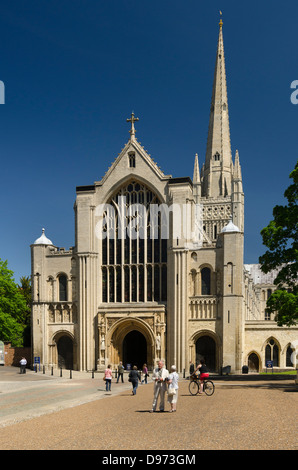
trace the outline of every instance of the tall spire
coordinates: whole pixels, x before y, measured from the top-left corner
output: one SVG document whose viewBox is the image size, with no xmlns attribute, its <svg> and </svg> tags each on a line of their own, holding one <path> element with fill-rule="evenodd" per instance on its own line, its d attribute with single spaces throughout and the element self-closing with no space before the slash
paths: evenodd
<svg viewBox="0 0 298 470">
<path fill-rule="evenodd" d="M 223 22 L 220 18 L 219 27 L 219 33 L 213 87 L 210 114 L 207 144 L 205 163 L 203 195 L 211 197 L 227 196 L 231 194 L 231 165 L 232 161 L 230 135 L 228 105 L 227 87 L 223 35 Z"/>
<path fill-rule="evenodd" d="M 242 175 L 240 163 L 239 154 L 238 150 L 236 150 L 235 159 L 234 169 L 233 173 L 233 177 L 234 181 L 241 181 L 242 183 Z"/>
<path fill-rule="evenodd" d="M 201 196 L 201 180 L 200 175 L 198 158 L 198 154 L 196 152 L 195 159 L 193 177 L 193 192 L 196 204 L 198 204 Z"/>
<path fill-rule="evenodd" d="M 200 183 L 200 175 L 199 168 L 198 155 L 196 152 L 195 159 L 194 167 L 193 178 L 193 184 L 197 184 Z"/>
</svg>

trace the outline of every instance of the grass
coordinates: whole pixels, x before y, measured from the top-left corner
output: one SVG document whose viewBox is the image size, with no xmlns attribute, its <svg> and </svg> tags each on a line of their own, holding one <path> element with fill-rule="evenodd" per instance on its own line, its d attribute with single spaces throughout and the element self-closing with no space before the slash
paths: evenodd
<svg viewBox="0 0 298 470">
<path fill-rule="evenodd" d="M 297 371 L 295 370 L 286 371 L 280 372 L 272 372 L 269 368 L 267 373 L 265 372 L 260 372 L 260 375 L 270 375 L 268 374 L 273 375 L 297 375 Z"/>
</svg>

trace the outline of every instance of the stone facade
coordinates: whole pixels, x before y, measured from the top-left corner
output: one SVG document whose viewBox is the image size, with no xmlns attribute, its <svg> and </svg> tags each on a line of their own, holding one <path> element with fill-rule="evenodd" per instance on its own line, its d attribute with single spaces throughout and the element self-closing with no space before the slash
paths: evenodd
<svg viewBox="0 0 298 470">
<path fill-rule="evenodd" d="M 201 357 L 205 358 L 211 370 L 217 372 L 224 366 L 231 366 L 231 372 L 240 372 L 245 364 L 252 370 L 262 370 L 270 358 L 278 368 L 290 367 L 290 351 L 297 337 L 297 328 L 278 328 L 273 320 L 265 315 L 266 298 L 274 288 L 273 279 L 265 279 L 256 265 L 244 265 L 243 256 L 244 230 L 244 198 L 240 160 L 238 150 L 233 161 L 231 151 L 227 91 L 222 29 L 220 25 L 214 82 L 212 96 L 206 157 L 200 173 L 198 158 L 196 154 L 193 178 L 165 175 L 136 138 L 134 113 L 128 120 L 131 124 L 130 138 L 101 181 L 88 186 L 77 186 L 75 206 L 75 246 L 67 250 L 55 247 L 44 234 L 31 246 L 33 298 L 32 317 L 33 355 L 41 357 L 41 363 L 80 370 L 104 369 L 109 362 L 114 367 L 120 362 L 140 367 L 146 362 L 151 369 L 159 359 L 164 359 L 167 365 L 176 364 L 178 371 L 187 370 L 190 361 L 198 362 Z M 178 220 L 175 208 L 180 208 Z M 152 236 L 152 225 L 157 230 Z M 153 205 L 157 212 L 150 212 Z M 138 237 L 131 236 L 138 231 Z M 139 217 L 141 209 L 144 217 Z M 167 217 L 163 219 L 163 210 Z"/>
</svg>

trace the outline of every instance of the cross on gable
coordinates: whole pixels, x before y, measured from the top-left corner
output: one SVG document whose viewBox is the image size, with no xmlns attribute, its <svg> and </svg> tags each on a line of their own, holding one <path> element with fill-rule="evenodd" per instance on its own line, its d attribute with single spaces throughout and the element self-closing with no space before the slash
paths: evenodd
<svg viewBox="0 0 298 470">
<path fill-rule="evenodd" d="M 135 118 L 134 112 L 132 112 L 131 117 L 131 118 L 126 120 L 127 122 L 131 122 L 131 130 L 129 131 L 131 136 L 131 139 L 134 139 L 135 133 L 136 131 L 135 130 L 134 123 L 140 120 L 138 119 L 140 118 Z"/>
</svg>

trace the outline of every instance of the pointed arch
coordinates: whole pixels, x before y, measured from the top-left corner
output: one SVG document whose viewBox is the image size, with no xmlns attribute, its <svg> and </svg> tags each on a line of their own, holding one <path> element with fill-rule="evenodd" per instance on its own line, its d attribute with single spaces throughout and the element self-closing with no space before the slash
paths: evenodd
<svg viewBox="0 0 298 470">
<path fill-rule="evenodd" d="M 265 364 L 267 360 L 268 361 L 273 361 L 273 366 L 276 367 L 280 367 L 280 358 L 281 348 L 280 344 L 276 338 L 272 336 L 271 335 L 264 343 L 262 349 L 264 350 L 265 356 Z"/>
<path fill-rule="evenodd" d="M 139 175 L 135 176 L 130 174 L 129 175 L 125 175 L 122 179 L 117 180 L 117 182 L 112 186 L 108 192 L 105 197 L 105 201 L 108 203 L 113 196 L 113 195 L 118 193 L 119 189 L 120 191 L 122 187 L 128 186 L 130 182 L 136 181 L 143 185 L 147 186 L 150 190 L 151 191 L 156 194 L 161 204 L 162 203 L 166 203 L 165 197 L 156 187 L 152 185 L 152 183 L 143 177 Z"/>
<path fill-rule="evenodd" d="M 254 350 L 252 350 L 247 356 L 247 361 L 248 367 L 250 372 L 259 372 L 262 368 L 262 361 L 260 356 L 258 352 Z"/>
</svg>

